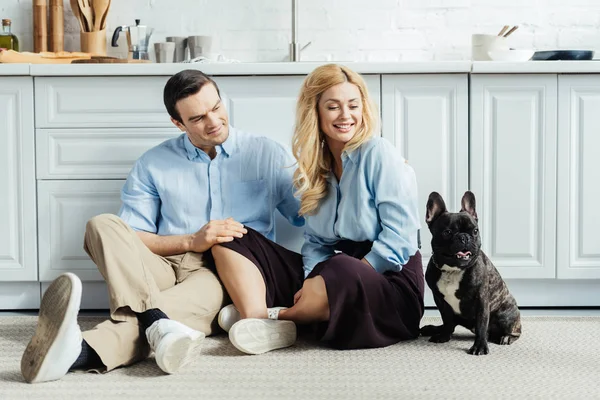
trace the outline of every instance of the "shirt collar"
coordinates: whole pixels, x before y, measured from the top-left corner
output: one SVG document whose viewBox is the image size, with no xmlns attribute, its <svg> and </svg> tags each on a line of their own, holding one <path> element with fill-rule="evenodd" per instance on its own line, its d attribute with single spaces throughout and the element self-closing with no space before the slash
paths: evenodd
<svg viewBox="0 0 600 400">
<path fill-rule="evenodd" d="M 352 151 L 348 151 L 346 150 L 342 152 L 342 162 L 346 158 L 350 159 L 354 164 L 358 163 L 360 159 L 360 148 L 357 148 Z"/>
<path fill-rule="evenodd" d="M 237 133 L 235 129 L 231 126 L 229 126 L 229 135 L 225 142 L 220 145 L 216 146 L 217 155 L 222 152 L 228 157 L 232 155 L 237 149 Z M 199 157 L 202 157 L 202 155 L 207 156 L 202 150 L 194 146 L 190 140 L 188 134 L 184 132 L 184 145 L 188 159 L 193 160 Z"/>
<path fill-rule="evenodd" d="M 238 136 L 237 130 L 230 125 L 229 128 L 229 136 L 227 140 L 219 146 L 227 156 L 232 156 L 230 155 L 234 154 L 237 149 L 237 134 Z"/>
<path fill-rule="evenodd" d="M 346 151 L 342 151 L 342 161 L 344 169 L 346 168 L 346 160 L 350 160 L 353 164 L 357 165 L 360 160 L 360 148 L 359 148 L 350 152 Z M 332 183 L 337 182 L 337 179 L 333 171 L 329 171 L 326 176 L 327 180 Z"/>
</svg>

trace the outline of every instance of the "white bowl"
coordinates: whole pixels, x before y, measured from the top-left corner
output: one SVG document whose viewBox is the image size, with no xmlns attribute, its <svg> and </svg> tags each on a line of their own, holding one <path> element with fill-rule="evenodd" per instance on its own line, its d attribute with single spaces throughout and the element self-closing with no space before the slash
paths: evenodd
<svg viewBox="0 0 600 400">
<path fill-rule="evenodd" d="M 520 49 L 507 49 L 505 50 L 492 50 L 488 52 L 489 57 L 494 61 L 520 62 L 529 61 L 535 52 L 534 50 Z"/>
</svg>

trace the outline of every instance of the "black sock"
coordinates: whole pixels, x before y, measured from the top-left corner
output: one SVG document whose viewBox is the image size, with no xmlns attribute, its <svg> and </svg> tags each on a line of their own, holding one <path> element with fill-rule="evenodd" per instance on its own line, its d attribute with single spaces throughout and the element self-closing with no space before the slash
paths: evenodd
<svg viewBox="0 0 600 400">
<path fill-rule="evenodd" d="M 168 319 L 167 315 L 159 309 L 151 309 L 141 313 L 135 313 L 137 317 L 140 324 L 140 328 L 144 331 L 149 327 L 155 322 L 160 319 Z"/>
<path fill-rule="evenodd" d="M 82 340 L 82 349 L 80 354 L 77 359 L 71 367 L 71 369 L 86 369 L 97 368 L 103 366 L 103 364 L 99 356 L 93 348 L 84 340 Z"/>
</svg>

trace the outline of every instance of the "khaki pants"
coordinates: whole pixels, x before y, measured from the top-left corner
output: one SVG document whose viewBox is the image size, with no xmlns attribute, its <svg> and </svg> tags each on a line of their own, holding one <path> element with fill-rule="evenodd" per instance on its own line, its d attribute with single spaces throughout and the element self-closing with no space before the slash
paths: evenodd
<svg viewBox="0 0 600 400">
<path fill-rule="evenodd" d="M 168 317 L 209 335 L 217 330 L 216 317 L 221 308 L 229 301 L 221 284 L 215 274 L 203 265 L 201 253 L 189 253 L 167 257 L 158 256 L 150 251 L 143 243 L 129 225 L 115 215 L 103 214 L 93 218 L 88 222 L 85 235 L 84 248 L 96 265 L 107 283 L 110 305 L 110 319 L 83 333 L 83 338 L 99 355 L 107 371 L 145 359 L 149 354 L 149 348 L 144 336 L 140 336 L 140 329 L 134 312 L 141 312 L 155 308 L 162 310 Z"/>
</svg>

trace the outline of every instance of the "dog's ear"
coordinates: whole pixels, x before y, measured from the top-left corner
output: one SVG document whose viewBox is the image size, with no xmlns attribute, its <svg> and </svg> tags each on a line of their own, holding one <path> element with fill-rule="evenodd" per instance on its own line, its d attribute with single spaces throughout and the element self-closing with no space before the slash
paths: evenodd
<svg viewBox="0 0 600 400">
<path fill-rule="evenodd" d="M 441 195 L 436 192 L 432 192 L 429 196 L 426 208 L 426 221 L 429 226 L 440 214 L 447 212 L 446 206 L 444 201 Z"/>
<path fill-rule="evenodd" d="M 470 214 L 475 220 L 479 220 L 476 211 L 476 204 L 475 195 L 470 191 L 466 191 L 463 196 L 461 202 L 461 212 L 466 212 Z"/>
</svg>

